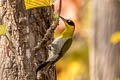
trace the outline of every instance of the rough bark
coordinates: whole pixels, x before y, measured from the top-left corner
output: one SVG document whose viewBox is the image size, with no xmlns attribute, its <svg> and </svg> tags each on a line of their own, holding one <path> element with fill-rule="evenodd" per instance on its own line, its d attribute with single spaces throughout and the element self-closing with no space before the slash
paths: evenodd
<svg viewBox="0 0 120 80">
<path fill-rule="evenodd" d="M 25 0 L 1 0 L 0 4 L 0 19 L 1 24 L 6 24 L 7 26 L 7 30 L 9 33 L 11 37 L 11 40 L 13 44 L 12 48 L 13 47 L 16 51 L 14 54 L 9 48 L 9 53 L 10 57 L 7 56 L 6 51 L 7 51 L 6 46 L 8 43 L 7 38 L 6 40 L 5 36 L 1 36 L 0 41 L 0 80 L 36 80 L 36 78 L 39 80 L 56 80 L 56 74 L 55 67 L 51 67 L 50 69 L 45 69 L 41 70 L 36 76 L 36 72 L 35 72 L 38 66 L 46 60 L 48 56 L 48 46 L 51 42 L 53 39 L 53 35 L 52 35 L 50 40 L 46 43 L 42 45 L 42 47 L 38 52 L 37 50 L 36 55 L 33 55 L 32 51 L 31 51 L 43 38 L 47 30 L 50 26 L 52 22 L 53 19 L 52 19 L 50 7 L 42 8 L 38 8 L 29 10 L 25 10 L 24 1 Z"/>
<path fill-rule="evenodd" d="M 92 76 L 91 80 L 119 80 L 120 78 L 120 43 L 113 45 L 115 44 L 110 43 L 110 38 L 113 33 L 117 31 L 120 31 L 120 1 L 118 0 L 93 0 L 94 2 L 94 9 L 93 18 L 94 16 L 93 22 L 93 26 L 94 32 L 93 41 L 92 41 L 94 44 L 92 50 L 91 56 L 92 68 Z"/>
</svg>

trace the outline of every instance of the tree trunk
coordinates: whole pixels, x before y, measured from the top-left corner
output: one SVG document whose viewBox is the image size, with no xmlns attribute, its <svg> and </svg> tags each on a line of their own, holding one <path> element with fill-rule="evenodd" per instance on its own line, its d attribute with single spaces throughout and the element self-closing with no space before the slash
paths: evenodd
<svg viewBox="0 0 120 80">
<path fill-rule="evenodd" d="M 120 78 L 120 43 L 116 44 L 114 44 L 110 43 L 110 39 L 111 35 L 115 32 L 120 31 L 120 1 L 118 0 L 93 0 L 94 2 L 94 13 L 93 17 L 94 17 L 93 21 L 94 31 L 93 41 L 92 41 L 94 44 L 92 50 L 91 56 L 91 60 L 92 64 L 91 63 L 92 69 L 92 76 L 91 80 L 119 80 Z"/>
<path fill-rule="evenodd" d="M 1 0 L 0 5 L 0 14 L 1 24 L 6 24 L 7 26 L 7 30 L 9 33 L 13 44 L 12 46 L 16 51 L 15 53 L 9 49 L 9 55 L 10 57 L 7 56 L 7 52 L 8 52 L 6 47 L 8 43 L 8 42 L 5 36 L 1 36 L 0 41 L 0 80 L 36 80 L 37 77 L 37 80 L 56 80 L 56 71 L 55 67 L 53 67 L 49 69 L 44 69 L 37 74 L 36 75 L 36 70 L 40 64 L 44 62 L 47 59 L 48 55 L 48 45 L 52 42 L 53 38 L 53 35 L 52 35 L 50 40 L 46 43 L 42 45 L 42 47 L 39 51 L 38 50 L 34 56 L 31 50 L 43 39 L 43 38 L 47 30 L 50 26 L 52 22 L 53 18 L 52 20 L 51 8 L 50 7 L 42 8 L 38 8 L 29 10 L 25 10 L 24 1 L 25 0 Z"/>
</svg>

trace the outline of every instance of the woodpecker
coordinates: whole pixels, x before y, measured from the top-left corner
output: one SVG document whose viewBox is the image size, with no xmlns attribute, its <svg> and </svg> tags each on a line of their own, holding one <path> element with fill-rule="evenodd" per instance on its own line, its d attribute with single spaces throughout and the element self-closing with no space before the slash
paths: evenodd
<svg viewBox="0 0 120 80">
<path fill-rule="evenodd" d="M 63 57 L 66 52 L 70 47 L 72 43 L 72 37 L 75 29 L 75 25 L 73 21 L 69 19 L 64 19 L 64 18 L 60 16 L 60 18 L 64 21 L 65 27 L 65 29 L 60 36 L 55 39 L 50 46 L 51 46 L 51 50 L 49 50 L 49 56 L 45 63 L 41 64 L 36 70 L 36 73 L 40 70 L 45 67 L 48 67 L 50 65 L 54 65 L 57 61 Z"/>
</svg>

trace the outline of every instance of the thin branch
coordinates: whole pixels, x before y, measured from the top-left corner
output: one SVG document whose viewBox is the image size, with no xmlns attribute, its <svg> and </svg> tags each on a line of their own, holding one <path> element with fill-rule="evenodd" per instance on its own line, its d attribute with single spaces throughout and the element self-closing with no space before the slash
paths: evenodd
<svg viewBox="0 0 120 80">
<path fill-rule="evenodd" d="M 44 37 L 40 43 L 32 49 L 33 54 L 40 50 L 41 46 L 46 43 L 47 43 L 47 41 L 51 39 L 51 35 L 52 35 L 57 26 L 59 21 L 57 19 L 55 24 L 54 22 L 52 26 L 51 24 L 51 26 L 47 31 Z"/>
<path fill-rule="evenodd" d="M 59 0 L 59 5 L 58 16 L 60 16 L 62 7 L 62 0 Z"/>
</svg>

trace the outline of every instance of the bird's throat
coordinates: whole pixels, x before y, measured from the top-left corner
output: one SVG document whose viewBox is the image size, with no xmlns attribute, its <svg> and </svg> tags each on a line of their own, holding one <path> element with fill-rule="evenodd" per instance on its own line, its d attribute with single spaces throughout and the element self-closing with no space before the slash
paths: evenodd
<svg viewBox="0 0 120 80">
<path fill-rule="evenodd" d="M 66 38 L 72 38 L 74 30 L 75 29 L 69 28 L 65 28 L 65 29 L 62 34 L 61 37 Z"/>
</svg>

